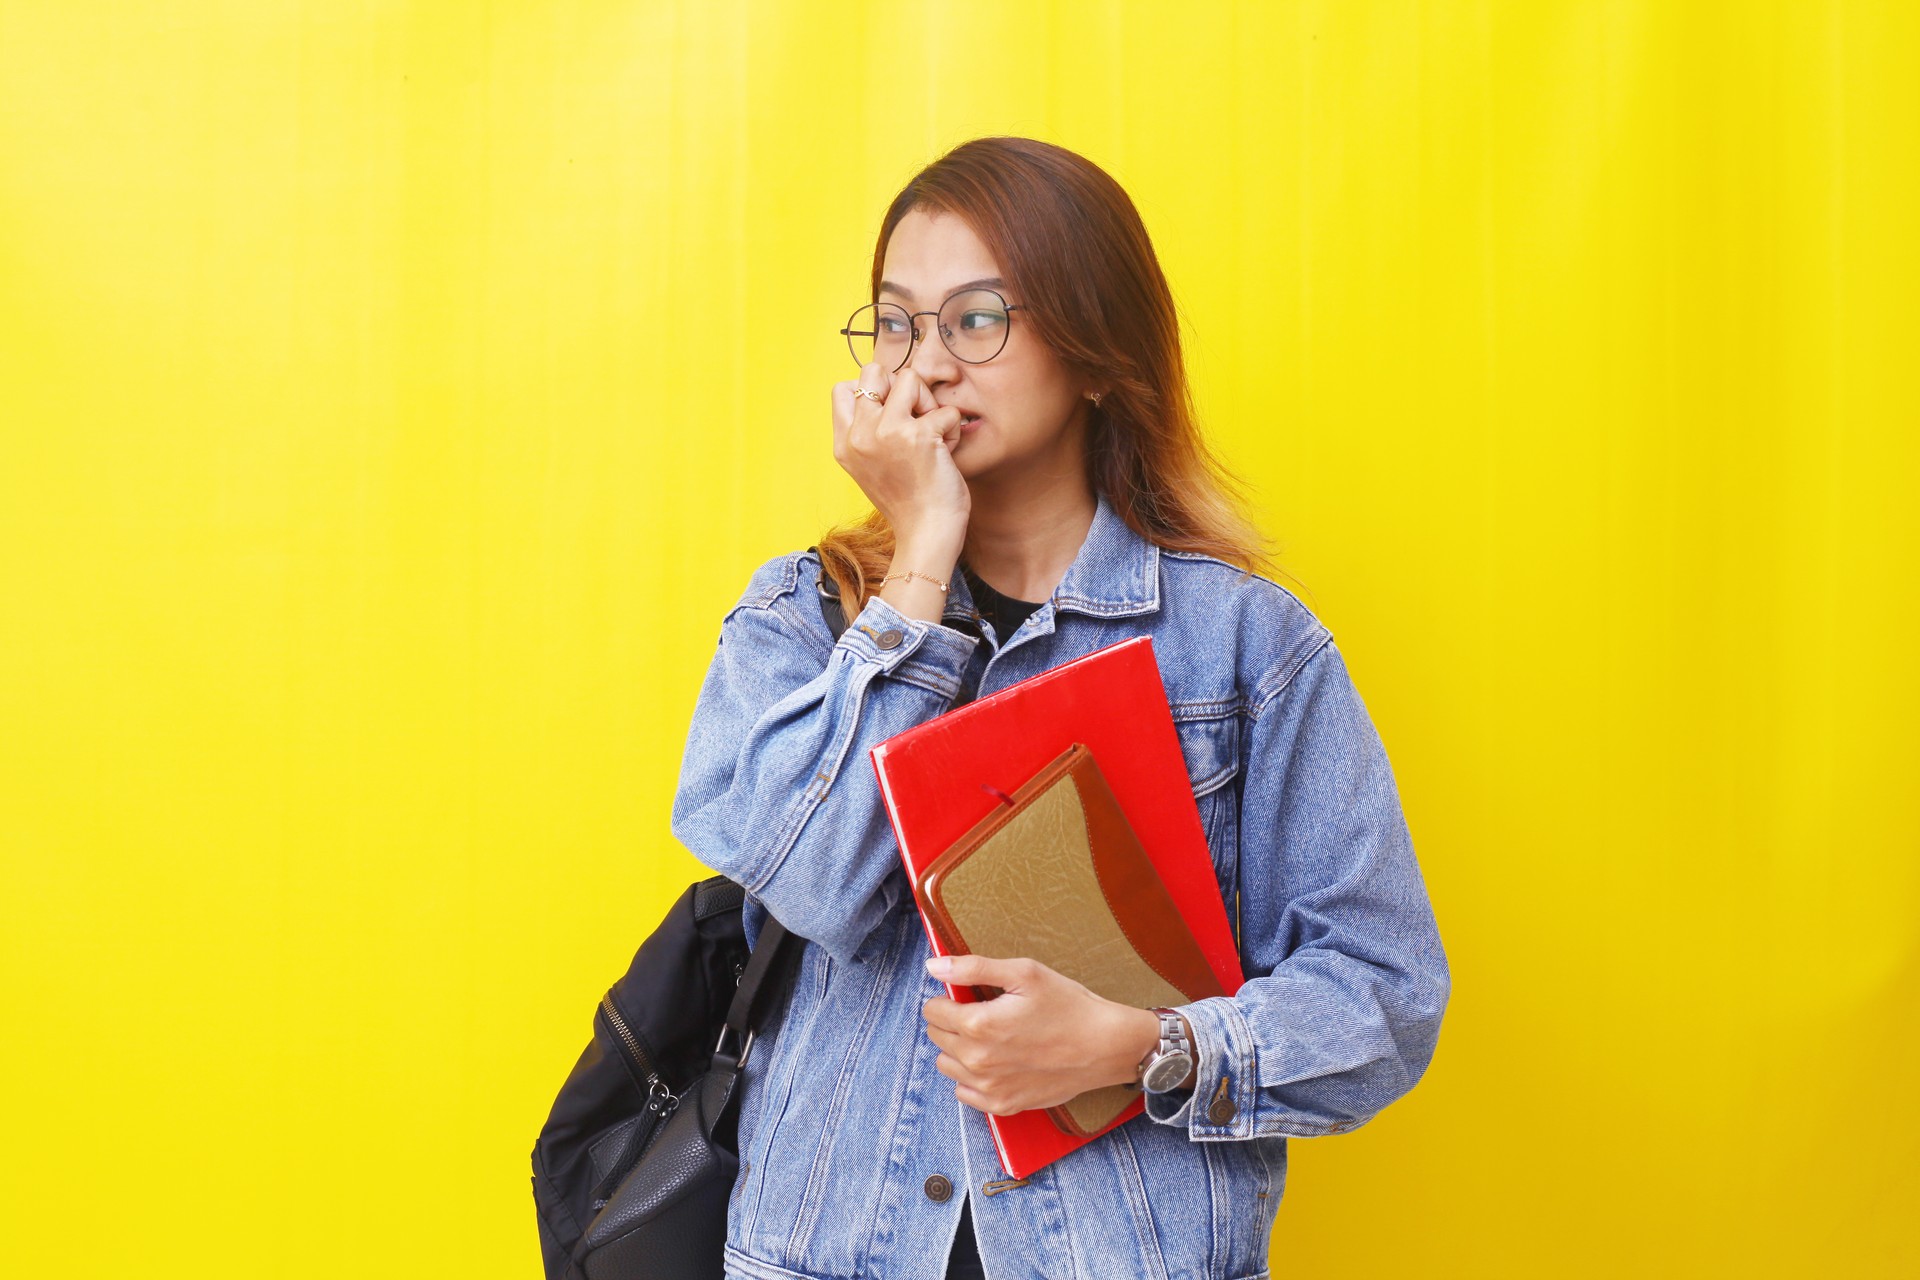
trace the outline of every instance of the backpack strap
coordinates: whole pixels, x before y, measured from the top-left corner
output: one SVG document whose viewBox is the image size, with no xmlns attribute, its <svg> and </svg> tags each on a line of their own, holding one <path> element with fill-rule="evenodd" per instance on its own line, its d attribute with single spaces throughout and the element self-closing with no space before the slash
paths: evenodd
<svg viewBox="0 0 1920 1280">
<path fill-rule="evenodd" d="M 731 1003 L 716 1054 L 724 1054 L 729 1031 L 741 1045 L 736 1065 L 744 1064 L 751 1047 L 755 1027 L 761 1022 L 774 996 L 786 986 L 792 966 L 790 962 L 800 949 L 793 941 L 793 935 L 769 913 Z M 836 643 L 848 624 L 840 596 L 823 563 L 817 590 L 821 611 Z M 818 554 L 817 545 L 808 549 Z"/>
<path fill-rule="evenodd" d="M 816 585 L 816 592 L 820 600 L 822 612 L 836 641 L 848 624 L 836 582 L 827 572 L 822 556 L 821 570 Z M 808 549 L 818 555 L 818 546 L 813 546 Z"/>
</svg>

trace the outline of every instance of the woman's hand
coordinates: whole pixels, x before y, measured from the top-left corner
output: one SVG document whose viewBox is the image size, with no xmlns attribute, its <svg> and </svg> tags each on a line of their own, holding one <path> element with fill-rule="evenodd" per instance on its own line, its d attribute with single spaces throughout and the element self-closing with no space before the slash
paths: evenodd
<svg viewBox="0 0 1920 1280">
<path fill-rule="evenodd" d="M 856 380 L 838 383 L 833 386 L 834 458 L 852 477 L 893 529 L 897 547 L 960 553 L 970 509 L 970 491 L 949 453 L 960 436 L 961 410 L 938 406 L 929 388 L 911 368 L 901 368 L 889 380 L 876 362 L 867 364 Z M 854 393 L 858 387 L 883 397 L 883 404 Z"/>
<path fill-rule="evenodd" d="M 1159 1041 L 1158 1019 L 1152 1011 L 1124 1006 L 1098 996 L 1083 985 L 1034 960 L 957 956 L 929 959 L 928 972 L 951 984 L 999 987 L 1004 994 L 984 1002 L 962 1004 L 942 995 L 923 1004 L 928 1037 L 941 1049 L 936 1068 L 954 1081 L 960 1102 L 996 1116 L 1061 1104 L 1089 1089 L 1136 1080 L 1139 1062 Z"/>
</svg>

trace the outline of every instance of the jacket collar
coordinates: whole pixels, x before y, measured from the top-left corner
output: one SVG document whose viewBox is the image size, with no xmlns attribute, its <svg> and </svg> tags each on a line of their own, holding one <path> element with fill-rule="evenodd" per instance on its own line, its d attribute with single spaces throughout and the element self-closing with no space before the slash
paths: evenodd
<svg viewBox="0 0 1920 1280">
<path fill-rule="evenodd" d="M 1096 617 L 1119 617 L 1156 612 L 1160 607 L 1159 572 L 1159 548 L 1133 530 L 1102 494 L 1096 493 L 1096 511 L 1080 550 L 1050 598 L 1057 612 L 1072 611 Z M 949 616 L 972 617 L 976 607 L 963 574 L 955 573 L 945 614 Z"/>
</svg>

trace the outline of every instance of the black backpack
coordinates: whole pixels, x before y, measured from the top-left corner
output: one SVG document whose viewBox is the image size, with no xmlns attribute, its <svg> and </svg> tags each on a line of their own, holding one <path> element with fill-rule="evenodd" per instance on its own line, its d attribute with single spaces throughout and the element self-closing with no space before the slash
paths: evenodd
<svg viewBox="0 0 1920 1280">
<path fill-rule="evenodd" d="M 770 917 L 751 956 L 741 923 L 745 889 L 725 877 L 715 876 L 690 885 L 639 949 L 625 975 L 603 996 L 593 1018 L 593 1036 L 562 1086 L 532 1151 L 532 1182 L 547 1280 L 635 1280 L 641 1277 L 721 1277 L 727 1196 L 736 1168 L 734 1083 L 752 1045 L 752 1034 L 787 988 L 801 943 Z M 844 613 L 824 573 L 819 592 L 823 613 L 836 640 L 845 627 Z"/>
</svg>

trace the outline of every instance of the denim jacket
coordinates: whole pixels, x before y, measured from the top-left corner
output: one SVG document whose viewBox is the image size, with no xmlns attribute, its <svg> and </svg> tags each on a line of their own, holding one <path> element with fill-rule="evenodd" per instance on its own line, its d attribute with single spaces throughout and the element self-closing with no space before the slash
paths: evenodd
<svg viewBox="0 0 1920 1280">
<path fill-rule="evenodd" d="M 1328 630 L 1287 590 L 1208 556 L 1164 550 L 1137 535 L 1101 497 L 1084 545 L 1052 596 L 1009 638 L 996 637 L 955 573 L 941 625 L 913 619 L 874 597 L 835 643 L 819 610 L 817 554 L 789 553 L 761 565 L 724 621 L 691 723 L 672 818 L 673 833 L 704 863 L 744 884 L 750 942 L 770 912 L 805 940 L 792 993 L 753 1046 L 740 1095 L 740 1169 L 728 1215 L 727 1276 L 755 1280 L 939 1280 L 967 1196 L 988 1276 L 1239 1280 L 1268 1276 L 1268 1244 L 1287 1169 L 1287 1139 L 1350 1132 L 1414 1086 L 1431 1060 L 1450 989 L 1449 970 L 1383 746 Z M 1198 1088 L 1149 1098 L 1147 1112 L 1020 1182 L 1002 1171 L 984 1115 L 959 1103 L 923 1027 L 922 1001 L 945 990 L 922 967 L 929 952 L 867 753 L 872 745 L 958 705 L 1111 643 L 1150 634 L 1247 980 L 1239 993 L 1181 1006 L 1195 1033 Z"/>
</svg>

